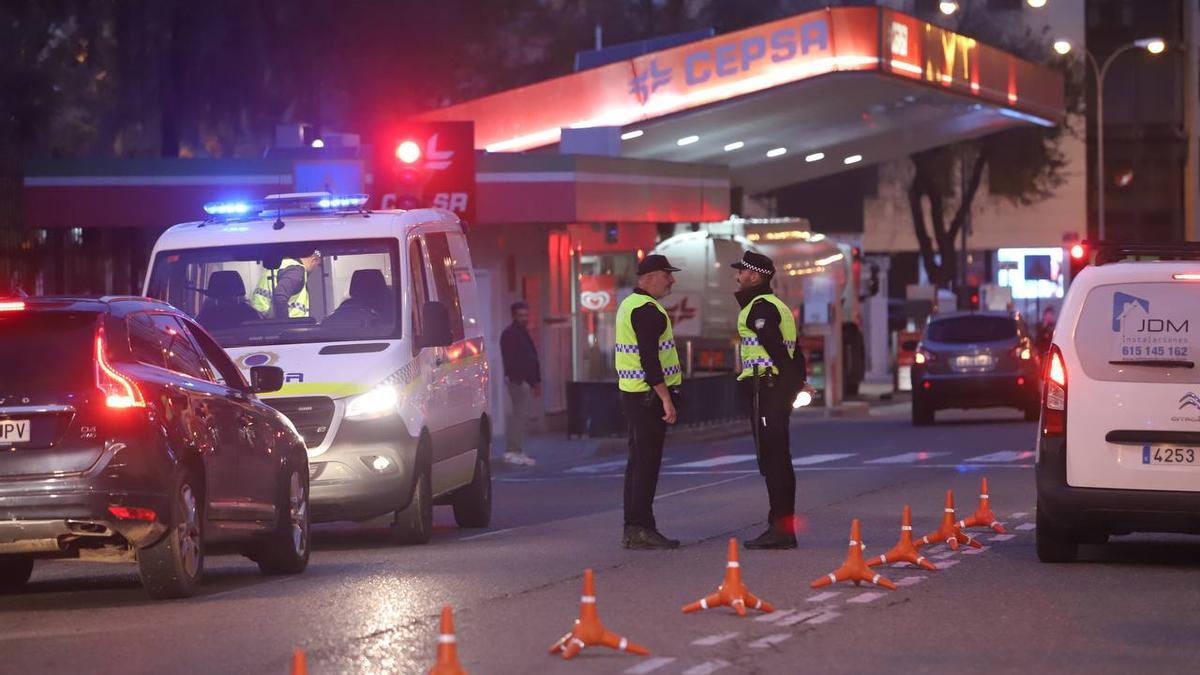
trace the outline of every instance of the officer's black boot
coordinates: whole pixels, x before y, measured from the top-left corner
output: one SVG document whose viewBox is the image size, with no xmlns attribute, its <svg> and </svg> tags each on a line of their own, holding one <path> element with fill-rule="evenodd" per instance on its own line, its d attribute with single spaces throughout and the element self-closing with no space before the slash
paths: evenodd
<svg viewBox="0 0 1200 675">
<path fill-rule="evenodd" d="M 777 524 L 772 524 L 761 534 L 753 539 L 744 541 L 743 545 L 747 549 L 792 549 L 797 547 L 797 541 L 793 532 Z"/>
<path fill-rule="evenodd" d="M 656 529 L 636 526 L 627 526 L 624 531 L 623 544 L 624 548 L 639 550 L 664 549 L 677 549 L 681 543 L 677 540 L 669 539 L 660 533 Z"/>
</svg>

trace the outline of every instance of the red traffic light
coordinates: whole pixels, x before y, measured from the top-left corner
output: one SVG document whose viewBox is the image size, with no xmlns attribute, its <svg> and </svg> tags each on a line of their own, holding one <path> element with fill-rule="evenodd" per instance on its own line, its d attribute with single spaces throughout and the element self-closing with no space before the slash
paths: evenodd
<svg viewBox="0 0 1200 675">
<path fill-rule="evenodd" d="M 395 155 L 397 159 L 406 164 L 411 164 L 417 162 L 421 157 L 421 148 L 417 143 L 411 140 L 405 140 L 398 144 L 396 148 Z"/>
<path fill-rule="evenodd" d="M 1082 260 L 1086 254 L 1086 251 L 1083 245 L 1076 243 L 1070 247 L 1070 255 L 1072 259 L 1077 260 Z"/>
</svg>

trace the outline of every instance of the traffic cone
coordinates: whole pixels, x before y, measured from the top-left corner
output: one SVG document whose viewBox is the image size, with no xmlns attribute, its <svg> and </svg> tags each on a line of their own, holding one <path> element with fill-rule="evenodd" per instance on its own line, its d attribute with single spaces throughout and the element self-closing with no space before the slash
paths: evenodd
<svg viewBox="0 0 1200 675">
<path fill-rule="evenodd" d="M 967 518 L 959 521 L 959 527 L 965 529 L 973 527 L 989 527 L 996 532 L 1002 534 L 1006 532 L 1005 528 L 999 523 L 990 507 L 990 499 L 987 480 L 984 476 L 982 479 L 979 505 L 975 513 Z"/>
<path fill-rule="evenodd" d="M 293 653 L 291 675 L 307 675 L 306 657 L 304 651 L 300 649 L 295 649 Z"/>
<path fill-rule="evenodd" d="M 563 659 L 571 659 L 588 646 L 604 646 L 639 655 L 649 655 L 649 650 L 607 630 L 600 621 L 597 614 L 593 571 L 586 568 L 584 575 L 583 594 L 581 598 L 580 617 L 575 622 L 573 628 L 550 648 L 549 654 L 560 653 Z"/>
<path fill-rule="evenodd" d="M 773 612 L 774 608 L 771 604 L 763 601 L 749 592 L 742 582 L 738 554 L 738 546 L 736 538 L 731 538 L 729 542 L 726 569 L 724 580 L 715 593 L 682 608 L 682 613 L 691 613 L 702 610 L 724 606 L 732 607 L 741 617 L 746 616 L 746 606 L 768 613 Z"/>
<path fill-rule="evenodd" d="M 437 660 L 429 675 L 466 675 L 466 671 L 462 667 L 458 660 L 453 615 L 451 606 L 444 606 L 442 610 L 440 632 L 438 639 Z"/>
<path fill-rule="evenodd" d="M 953 491 L 947 490 L 943 517 L 942 522 L 938 529 L 926 535 L 916 543 L 918 547 L 937 542 L 945 542 L 951 550 L 956 550 L 960 543 L 969 545 L 976 548 L 982 548 L 982 544 L 962 531 L 959 523 L 954 520 L 955 513 Z"/>
<path fill-rule="evenodd" d="M 896 590 L 896 585 L 888 579 L 870 569 L 863 558 L 862 551 L 865 546 L 861 541 L 860 524 L 858 519 L 853 518 L 847 557 L 843 565 L 833 572 L 812 582 L 810 586 L 814 589 L 842 581 L 853 581 L 857 587 L 862 582 L 869 582 L 892 590 Z"/>
<path fill-rule="evenodd" d="M 936 571 L 937 567 L 923 556 L 921 556 L 913 542 L 912 536 L 911 509 L 910 505 L 905 505 L 903 511 L 900 539 L 892 549 L 876 558 L 872 558 L 867 565 L 874 566 L 899 562 L 907 562 L 931 571 Z"/>
</svg>

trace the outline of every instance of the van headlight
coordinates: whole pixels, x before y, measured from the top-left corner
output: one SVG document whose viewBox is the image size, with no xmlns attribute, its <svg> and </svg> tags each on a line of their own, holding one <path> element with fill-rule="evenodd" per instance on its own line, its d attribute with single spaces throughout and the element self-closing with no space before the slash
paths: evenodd
<svg viewBox="0 0 1200 675">
<path fill-rule="evenodd" d="M 396 413 L 399 401 L 399 395 L 394 385 L 390 384 L 381 384 L 367 392 L 350 399 L 347 405 L 345 415 L 347 419 L 363 420 L 384 417 Z"/>
</svg>

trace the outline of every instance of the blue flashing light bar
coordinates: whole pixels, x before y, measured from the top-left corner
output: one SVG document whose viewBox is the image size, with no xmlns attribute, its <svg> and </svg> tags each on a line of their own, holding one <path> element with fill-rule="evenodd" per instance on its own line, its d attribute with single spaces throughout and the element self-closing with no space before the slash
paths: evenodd
<svg viewBox="0 0 1200 675">
<path fill-rule="evenodd" d="M 272 194 L 261 200 L 242 200 L 206 203 L 203 208 L 207 215 L 221 217 L 234 217 L 271 212 L 289 211 L 312 212 L 348 210 L 362 210 L 369 199 L 367 194 L 336 195 L 326 192 L 302 193 Z"/>
</svg>

